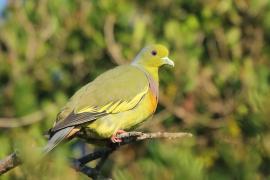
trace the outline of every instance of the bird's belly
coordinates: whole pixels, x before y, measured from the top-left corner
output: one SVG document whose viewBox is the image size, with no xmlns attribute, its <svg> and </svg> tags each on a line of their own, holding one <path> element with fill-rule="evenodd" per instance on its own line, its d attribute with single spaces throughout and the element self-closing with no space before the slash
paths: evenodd
<svg viewBox="0 0 270 180">
<path fill-rule="evenodd" d="M 136 107 L 130 110 L 123 112 L 108 115 L 94 121 L 87 126 L 86 130 L 89 131 L 89 134 L 93 134 L 93 138 L 108 138 L 115 134 L 117 130 L 121 129 L 123 130 L 127 130 L 132 128 L 141 123 L 154 113 L 156 109 L 157 105 L 157 100 L 149 91 L 146 95 Z"/>
</svg>

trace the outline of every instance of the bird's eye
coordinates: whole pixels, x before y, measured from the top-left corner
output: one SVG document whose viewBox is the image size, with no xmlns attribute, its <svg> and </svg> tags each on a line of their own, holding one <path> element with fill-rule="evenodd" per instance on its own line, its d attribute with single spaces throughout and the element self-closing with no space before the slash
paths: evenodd
<svg viewBox="0 0 270 180">
<path fill-rule="evenodd" d="M 157 55 L 157 51 L 153 50 L 152 50 L 151 54 L 154 56 Z"/>
</svg>

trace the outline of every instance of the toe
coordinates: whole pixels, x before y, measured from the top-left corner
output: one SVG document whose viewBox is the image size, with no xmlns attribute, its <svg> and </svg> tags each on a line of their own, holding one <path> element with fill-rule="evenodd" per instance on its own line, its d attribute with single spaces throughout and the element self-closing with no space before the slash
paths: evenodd
<svg viewBox="0 0 270 180">
<path fill-rule="evenodd" d="M 114 134 L 111 138 L 111 140 L 113 143 L 117 143 L 122 142 L 122 139 L 121 138 L 117 138 Z"/>
</svg>

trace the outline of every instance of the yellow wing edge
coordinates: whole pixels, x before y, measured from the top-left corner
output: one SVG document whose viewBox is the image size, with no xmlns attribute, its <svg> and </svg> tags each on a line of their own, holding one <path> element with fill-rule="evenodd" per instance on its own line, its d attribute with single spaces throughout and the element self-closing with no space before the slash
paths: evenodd
<svg viewBox="0 0 270 180">
<path fill-rule="evenodd" d="M 110 113 L 117 113 L 126 111 L 131 109 L 135 107 L 139 102 L 142 98 L 147 92 L 149 88 L 149 86 L 146 86 L 144 90 L 140 93 L 138 94 L 133 98 L 130 101 L 120 100 L 114 102 L 110 102 L 100 107 L 90 106 L 85 107 L 81 109 L 77 110 L 76 114 L 84 113 L 87 112 L 96 113 L 105 112 L 109 114 Z"/>
</svg>

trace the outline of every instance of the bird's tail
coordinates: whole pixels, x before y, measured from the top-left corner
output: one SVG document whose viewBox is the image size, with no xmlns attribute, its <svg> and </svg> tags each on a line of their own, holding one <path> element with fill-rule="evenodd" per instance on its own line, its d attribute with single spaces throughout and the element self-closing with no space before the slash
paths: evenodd
<svg viewBox="0 0 270 180">
<path fill-rule="evenodd" d="M 63 140 L 67 137 L 68 137 L 70 133 L 71 133 L 74 128 L 75 127 L 68 127 L 63 129 L 62 129 L 58 131 L 51 137 L 50 138 L 47 144 L 43 149 L 43 151 L 44 155 L 45 155 L 51 151 L 53 149 Z"/>
</svg>

